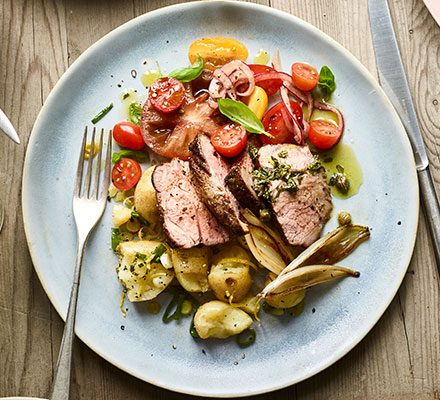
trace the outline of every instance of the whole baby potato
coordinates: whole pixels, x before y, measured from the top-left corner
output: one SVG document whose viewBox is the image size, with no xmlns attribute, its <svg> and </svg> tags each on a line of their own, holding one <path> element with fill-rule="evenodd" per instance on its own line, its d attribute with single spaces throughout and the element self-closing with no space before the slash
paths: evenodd
<svg viewBox="0 0 440 400">
<path fill-rule="evenodd" d="M 249 266 L 238 261 L 241 260 L 250 260 L 246 251 L 238 245 L 231 246 L 221 251 L 213 257 L 213 263 L 208 278 L 209 285 L 217 298 L 223 301 L 231 299 L 234 302 L 239 302 L 245 298 L 252 285 L 252 278 Z"/>
<path fill-rule="evenodd" d="M 152 174 L 154 170 L 155 166 L 151 166 L 144 172 L 141 178 L 136 187 L 134 195 L 134 205 L 137 212 L 146 220 L 150 223 L 153 224 L 157 223 L 159 219 L 159 214 L 157 206 L 156 192 L 153 186 L 152 181 Z"/>
<path fill-rule="evenodd" d="M 206 303 L 199 307 L 194 318 L 194 326 L 197 332 L 202 339 L 211 338 L 226 338 L 240 333 L 249 327 L 252 323 L 252 318 L 245 312 L 230 305 L 217 300 L 214 300 Z"/>
</svg>

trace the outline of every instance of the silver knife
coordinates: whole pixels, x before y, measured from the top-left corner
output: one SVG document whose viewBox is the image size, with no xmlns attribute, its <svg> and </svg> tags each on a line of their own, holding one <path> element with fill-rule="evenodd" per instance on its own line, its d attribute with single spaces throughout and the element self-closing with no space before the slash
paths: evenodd
<svg viewBox="0 0 440 400">
<path fill-rule="evenodd" d="M 368 6 L 372 36 L 380 83 L 399 115 L 404 125 L 410 140 L 414 153 L 421 195 L 424 202 L 426 216 L 429 224 L 438 269 L 440 274 L 440 208 L 429 167 L 429 162 L 413 103 L 397 42 L 388 5 L 387 0 L 368 0 Z"/>
<path fill-rule="evenodd" d="M 18 136 L 12 124 L 8 118 L 2 110 L 0 108 L 0 129 L 16 143 L 20 145 L 20 141 Z"/>
</svg>

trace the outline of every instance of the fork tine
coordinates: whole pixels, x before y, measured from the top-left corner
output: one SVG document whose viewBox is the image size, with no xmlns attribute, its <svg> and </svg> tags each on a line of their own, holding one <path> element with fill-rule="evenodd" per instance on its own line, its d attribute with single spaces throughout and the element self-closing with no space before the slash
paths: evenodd
<svg viewBox="0 0 440 400">
<path fill-rule="evenodd" d="M 92 178 L 92 170 L 94 157 L 93 156 L 95 140 L 96 128 L 94 127 L 92 132 L 92 136 L 90 146 L 90 153 L 88 161 L 87 172 L 86 180 L 85 184 L 84 193 L 86 198 L 89 198 L 90 194 L 90 190 Z"/>
<path fill-rule="evenodd" d="M 83 167 L 84 157 L 87 140 L 87 136 L 88 130 L 86 125 L 84 132 L 83 137 L 78 164 L 75 183 L 74 196 L 79 197 L 80 197 L 81 191 L 82 177 Z"/>
<path fill-rule="evenodd" d="M 92 195 L 92 198 L 98 199 L 99 197 L 99 187 L 101 171 L 102 150 L 103 144 L 103 139 L 104 129 L 102 128 L 101 130 L 99 142 L 99 149 L 97 162 L 97 166 L 95 174 L 95 182 L 93 191 Z"/>
<path fill-rule="evenodd" d="M 103 186 L 103 190 L 101 198 L 104 196 L 106 197 L 107 195 L 110 182 L 112 158 L 112 130 L 110 130 L 108 135 L 107 142 L 107 152 L 105 162 L 105 170 Z"/>
</svg>

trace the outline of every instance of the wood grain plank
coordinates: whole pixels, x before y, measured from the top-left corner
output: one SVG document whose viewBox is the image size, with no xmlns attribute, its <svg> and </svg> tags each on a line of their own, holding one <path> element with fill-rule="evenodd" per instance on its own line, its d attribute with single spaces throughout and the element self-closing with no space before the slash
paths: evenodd
<svg viewBox="0 0 440 400">
<path fill-rule="evenodd" d="M 62 32 L 65 26 L 63 19 L 64 11 L 62 6 L 44 2 L 2 1 L 0 12 L 2 23 L 0 75 L 4 84 L 0 85 L 0 107 L 4 109 L 17 129 L 23 144 L 19 146 L 14 145 L 1 134 L 0 141 L 2 167 L 0 171 L 0 185 L 9 189 L 0 193 L 1 201 L 5 204 L 7 217 L 0 243 L 0 264 L 5 268 L 2 272 L 0 282 L 0 310 L 2 325 L 0 332 L 0 341 L 2 368 L 0 376 L 0 396 L 16 394 L 43 396 L 47 394 L 52 372 L 50 304 L 34 272 L 27 248 L 21 215 L 20 197 L 21 191 L 21 173 L 24 157 L 25 147 L 34 121 L 44 99 L 65 68 L 63 61 L 63 52 L 66 48 Z"/>
</svg>

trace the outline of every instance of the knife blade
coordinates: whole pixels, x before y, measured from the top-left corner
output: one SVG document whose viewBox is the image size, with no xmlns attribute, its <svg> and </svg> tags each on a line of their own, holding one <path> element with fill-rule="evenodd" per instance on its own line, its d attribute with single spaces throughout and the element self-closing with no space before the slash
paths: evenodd
<svg viewBox="0 0 440 400">
<path fill-rule="evenodd" d="M 373 44 L 380 83 L 400 117 L 409 137 L 413 150 L 418 173 L 420 190 L 430 230 L 438 269 L 440 274 L 440 206 L 429 168 L 429 162 L 410 91 L 395 34 L 387 0 L 368 0 L 368 6 Z"/>
<path fill-rule="evenodd" d="M 2 110 L 0 108 L 0 128 L 6 135 L 12 139 L 15 143 L 20 144 L 20 140 L 12 124 L 8 118 Z"/>
</svg>

